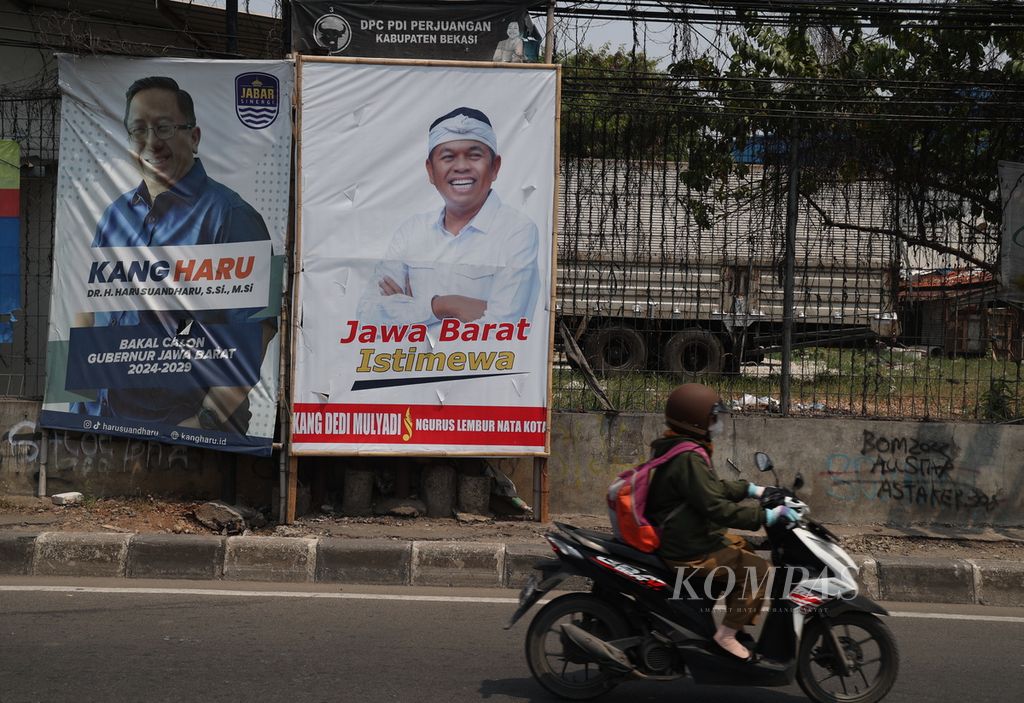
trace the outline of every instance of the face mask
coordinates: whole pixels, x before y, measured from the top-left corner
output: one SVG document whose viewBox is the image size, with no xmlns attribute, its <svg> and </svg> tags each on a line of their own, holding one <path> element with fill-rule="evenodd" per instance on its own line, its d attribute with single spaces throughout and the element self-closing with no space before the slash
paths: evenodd
<svg viewBox="0 0 1024 703">
<path fill-rule="evenodd" d="M 712 423 L 708 429 L 709 436 L 712 440 L 721 435 L 724 431 L 725 427 L 724 423 L 719 415 L 715 415 Z"/>
</svg>

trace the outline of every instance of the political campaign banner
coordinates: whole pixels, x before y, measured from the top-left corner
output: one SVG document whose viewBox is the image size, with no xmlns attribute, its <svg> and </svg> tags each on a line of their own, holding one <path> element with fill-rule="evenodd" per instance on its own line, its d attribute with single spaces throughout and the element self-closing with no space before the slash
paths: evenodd
<svg viewBox="0 0 1024 703">
<path fill-rule="evenodd" d="M 20 253 L 20 146 L 18 142 L 7 140 L 0 140 L 0 343 L 9 343 L 13 341 L 13 315 L 21 306 L 21 281 L 20 270 L 22 259 Z"/>
<path fill-rule="evenodd" d="M 342 3 L 319 0 L 293 0 L 292 5 L 292 49 L 302 54 L 350 57 L 436 59 L 510 62 L 536 61 L 540 52 L 541 35 L 526 10 L 532 7 L 546 8 L 546 4 L 519 0 L 492 0 L 481 2 L 462 0 L 443 0 L 431 3 L 384 0 L 353 0 Z"/>
<path fill-rule="evenodd" d="M 541 455 L 547 451 L 553 211 L 556 167 L 557 69 L 537 66 L 473 67 L 445 64 L 373 63 L 313 59 L 300 61 L 299 279 L 297 293 L 291 446 L 297 454 L 395 453 L 429 455 Z"/>
<path fill-rule="evenodd" d="M 280 345 L 279 320 L 291 173 L 293 64 L 285 61 L 216 61 L 59 56 L 59 80 L 63 97 L 46 388 L 41 420 L 43 426 L 260 455 L 270 454 L 276 421 Z"/>
<path fill-rule="evenodd" d="M 1003 299 L 1013 302 L 1024 302 L 1024 163 L 1000 161 L 998 165 L 1001 198 L 1002 202 L 1002 237 L 1000 283 L 1000 294 Z"/>
</svg>

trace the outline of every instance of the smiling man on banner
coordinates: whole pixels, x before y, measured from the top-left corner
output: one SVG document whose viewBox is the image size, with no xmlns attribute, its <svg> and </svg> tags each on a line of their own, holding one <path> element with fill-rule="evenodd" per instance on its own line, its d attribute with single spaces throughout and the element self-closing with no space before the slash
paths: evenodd
<svg viewBox="0 0 1024 703">
<path fill-rule="evenodd" d="M 96 247 L 154 247 L 231 244 L 271 240 L 262 216 L 231 189 L 209 177 L 197 155 L 201 134 L 191 96 L 170 77 L 153 76 L 137 80 L 127 90 L 124 123 L 132 154 L 143 181 L 110 204 L 100 220 L 91 246 Z M 75 327 L 138 328 L 140 336 L 181 342 L 172 346 L 183 348 L 200 336 L 206 340 L 225 339 L 238 348 L 237 363 L 204 378 L 168 379 L 165 386 L 154 388 L 99 388 L 95 401 L 72 403 L 71 410 L 82 414 L 246 434 L 250 419 L 248 393 L 259 379 L 259 366 L 276 329 L 275 321 L 250 319 L 260 308 L 190 311 L 146 309 L 144 298 L 140 310 L 78 314 Z"/>
<path fill-rule="evenodd" d="M 359 318 L 363 322 L 436 324 L 445 319 L 457 319 L 463 322 L 513 322 L 530 317 L 539 291 L 538 228 L 528 216 L 502 202 L 492 188 L 501 167 L 496 135 L 488 116 L 478 110 L 462 106 L 434 120 L 428 131 L 427 177 L 445 202 L 441 210 L 415 215 L 398 228 L 359 305 Z"/>
</svg>

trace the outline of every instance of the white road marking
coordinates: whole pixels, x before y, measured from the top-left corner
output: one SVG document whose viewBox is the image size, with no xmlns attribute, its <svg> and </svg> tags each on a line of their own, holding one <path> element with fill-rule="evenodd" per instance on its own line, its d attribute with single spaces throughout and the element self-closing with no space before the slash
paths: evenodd
<svg viewBox="0 0 1024 703">
<path fill-rule="evenodd" d="M 430 602 L 501 604 L 518 604 L 518 599 L 512 598 L 454 596 L 406 595 L 359 593 L 268 591 L 204 589 L 176 589 L 170 588 L 108 587 L 46 586 L 0 586 L 0 591 L 72 593 L 119 593 L 165 595 L 253 597 L 341 599 Z"/>
<path fill-rule="evenodd" d="M 0 585 L 0 592 L 26 592 L 132 594 L 206 596 L 331 599 L 484 604 L 518 605 L 518 598 L 457 596 L 441 596 L 401 594 L 315 592 L 203 589 L 149 588 L 143 587 L 106 587 L 23 585 Z M 892 611 L 890 616 L 906 618 L 1017 623 L 1024 624 L 1024 617 L 1008 616 L 979 615 Z M 542 599 L 540 603 L 546 603 L 549 599 Z"/>
<path fill-rule="evenodd" d="M 975 621 L 998 622 L 1024 623 L 1024 617 L 1006 616 L 973 615 L 957 614 L 931 613 L 904 612 L 890 612 L 890 615 L 894 617 L 930 619 Z"/>
</svg>

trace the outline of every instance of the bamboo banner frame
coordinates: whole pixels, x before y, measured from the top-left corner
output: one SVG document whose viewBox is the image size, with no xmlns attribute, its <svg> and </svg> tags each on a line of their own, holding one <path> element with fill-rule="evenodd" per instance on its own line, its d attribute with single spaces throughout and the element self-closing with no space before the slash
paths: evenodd
<svg viewBox="0 0 1024 703">
<path fill-rule="evenodd" d="M 295 177 L 296 186 L 295 200 L 296 206 L 294 263 L 292 271 L 292 309 L 290 333 L 289 396 L 282 406 L 288 409 L 288 450 L 291 457 L 306 456 L 385 456 L 426 457 L 466 457 L 545 458 L 550 454 L 552 405 L 554 318 L 557 271 L 558 194 L 560 185 L 559 152 L 560 101 L 561 93 L 561 66 L 556 64 L 519 64 L 491 62 L 335 57 L 314 57 L 297 55 L 295 59 L 296 73 L 295 90 L 296 110 L 295 131 L 296 162 Z M 511 454 L 507 451 L 453 450 L 442 449 L 412 453 L 395 450 L 357 450 L 343 448 L 296 451 L 294 447 L 292 418 L 296 378 L 297 338 L 303 321 L 299 302 L 301 298 L 301 285 L 300 273 L 304 268 L 302 242 L 303 190 L 303 149 L 302 130 L 303 70 L 306 63 L 327 63 L 356 65 L 415 66 L 486 69 L 490 68 L 555 71 L 555 103 L 552 206 L 550 280 L 547 310 L 549 314 L 547 335 L 546 400 L 544 450 Z"/>
</svg>

